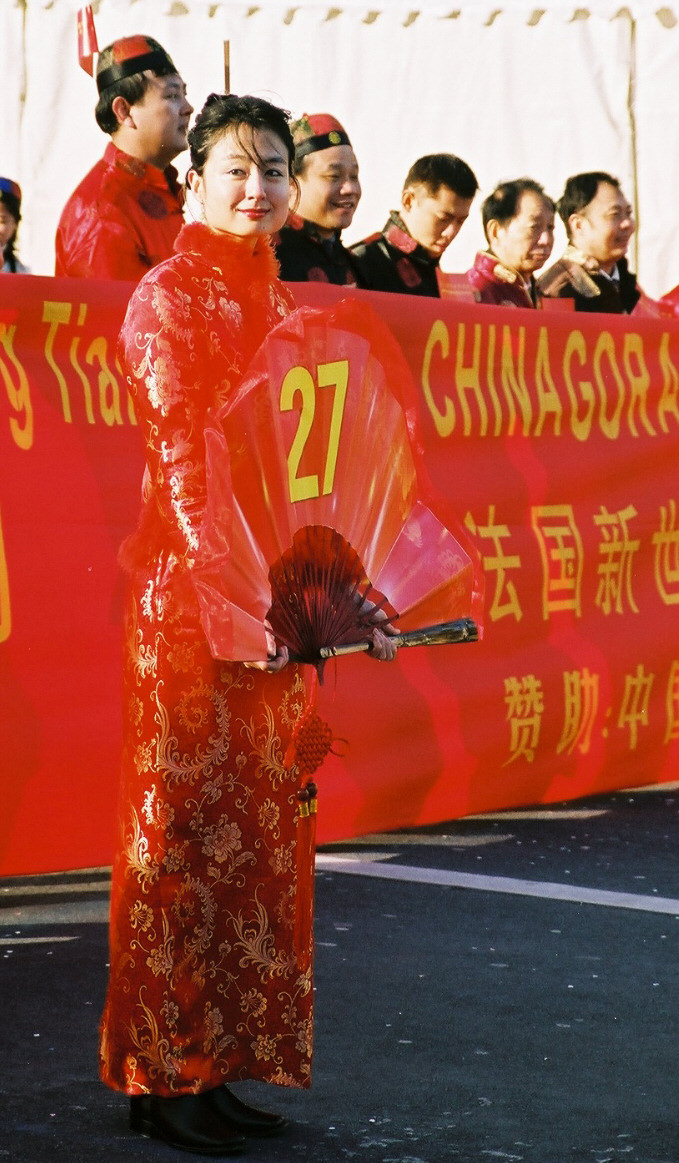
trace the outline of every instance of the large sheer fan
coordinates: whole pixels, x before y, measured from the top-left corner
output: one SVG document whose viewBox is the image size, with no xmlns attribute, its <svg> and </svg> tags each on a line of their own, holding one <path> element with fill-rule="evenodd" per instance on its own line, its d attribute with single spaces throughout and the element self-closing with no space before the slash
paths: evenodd
<svg viewBox="0 0 679 1163">
<path fill-rule="evenodd" d="M 469 616 L 477 607 L 475 562 L 429 506 L 414 415 L 414 387 L 409 369 L 389 330 L 366 304 L 348 298 L 331 310 L 299 309 L 276 327 L 259 350 L 245 378 L 206 433 L 208 502 L 200 555 L 195 564 L 194 577 L 209 640 L 215 656 L 235 660 L 265 659 L 270 639 L 264 625 L 267 620 L 277 640 L 305 661 L 318 662 L 320 649 L 366 638 L 378 609 L 403 631 Z"/>
</svg>

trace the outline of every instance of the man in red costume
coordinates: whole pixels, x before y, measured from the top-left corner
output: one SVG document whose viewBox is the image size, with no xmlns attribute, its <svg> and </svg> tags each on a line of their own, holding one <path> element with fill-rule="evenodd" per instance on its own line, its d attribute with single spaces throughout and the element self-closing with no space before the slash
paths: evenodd
<svg viewBox="0 0 679 1163">
<path fill-rule="evenodd" d="M 357 160 L 345 129 L 332 115 L 322 113 L 303 116 L 292 125 L 295 148 L 294 174 L 299 184 L 299 203 L 274 241 L 282 279 L 290 281 L 319 281 L 342 285 L 363 285 L 356 272 L 352 257 L 341 241 L 341 231 L 351 224 L 361 195 Z"/>
<path fill-rule="evenodd" d="M 157 41 L 141 35 L 119 39 L 99 54 L 96 76 L 99 98 L 94 114 L 101 129 L 112 137 L 103 156 L 71 195 L 62 213 L 56 236 L 56 275 L 137 281 L 150 269 L 173 253 L 174 242 L 183 221 L 183 195 L 172 160 L 187 147 L 187 134 L 192 107 L 186 98 L 186 88 L 171 58 Z"/>
</svg>

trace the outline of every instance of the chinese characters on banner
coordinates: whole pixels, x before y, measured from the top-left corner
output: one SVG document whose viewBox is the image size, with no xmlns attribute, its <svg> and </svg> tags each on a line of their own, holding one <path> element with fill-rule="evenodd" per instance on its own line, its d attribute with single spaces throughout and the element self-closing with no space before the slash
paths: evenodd
<svg viewBox="0 0 679 1163">
<path fill-rule="evenodd" d="M 359 292 L 391 328 L 411 369 L 431 485 L 462 524 L 481 557 L 486 586 L 484 640 L 476 645 L 404 651 L 394 667 L 375 667 L 361 658 L 342 659 L 328 668 L 319 707 L 346 746 L 320 772 L 319 836 L 322 840 L 674 778 L 679 750 L 679 531 L 675 464 L 679 455 L 679 331 L 673 321 L 517 311 Z M 111 856 L 119 746 L 120 615 L 123 582 L 116 566 L 117 547 L 136 520 L 142 469 L 141 444 L 114 354 L 129 287 L 17 276 L 0 281 L 0 450 L 0 743 L 4 811 L 0 827 L 0 874 L 108 864 Z M 310 284 L 293 287 L 299 304 L 328 305 L 346 291 Z M 368 432 L 365 455 L 381 433 Z"/>
</svg>

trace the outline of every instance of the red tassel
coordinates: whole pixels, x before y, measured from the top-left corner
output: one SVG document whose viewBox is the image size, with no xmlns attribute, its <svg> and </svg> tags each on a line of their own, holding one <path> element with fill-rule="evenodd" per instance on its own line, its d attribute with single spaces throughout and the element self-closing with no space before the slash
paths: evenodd
<svg viewBox="0 0 679 1163">
<path fill-rule="evenodd" d="M 285 767 L 289 769 L 296 765 L 303 783 L 297 793 L 299 804 L 296 831 L 296 898 L 294 943 L 300 971 L 305 973 L 311 964 L 313 945 L 314 881 L 317 808 L 317 785 L 307 777 L 320 765 L 332 742 L 332 732 L 315 710 L 318 691 L 318 674 L 312 671 L 305 710 L 296 723 L 284 760 Z"/>
<path fill-rule="evenodd" d="M 325 757 L 332 748 L 333 738 L 332 730 L 315 709 L 319 682 L 317 672 L 313 671 L 305 709 L 300 716 L 294 726 L 289 744 L 284 757 L 284 766 L 289 769 L 296 764 L 301 778 L 311 775 L 320 767 Z"/>
<path fill-rule="evenodd" d="M 296 892 L 295 945 L 299 967 L 305 973 L 311 964 L 313 943 L 314 886 L 316 825 L 317 811 L 317 786 L 310 781 L 298 791 L 299 809 L 296 844 Z"/>
<path fill-rule="evenodd" d="M 91 78 L 94 74 L 94 55 L 99 53 L 97 38 L 94 23 L 93 13 L 91 5 L 86 5 L 78 11 L 77 20 L 78 42 L 78 58 L 81 68 L 88 73 Z"/>
</svg>

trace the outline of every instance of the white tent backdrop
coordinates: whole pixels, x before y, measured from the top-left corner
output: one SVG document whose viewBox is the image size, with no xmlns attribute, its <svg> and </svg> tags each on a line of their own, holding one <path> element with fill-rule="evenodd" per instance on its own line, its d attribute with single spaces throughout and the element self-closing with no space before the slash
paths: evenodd
<svg viewBox="0 0 679 1163">
<path fill-rule="evenodd" d="M 548 4 L 475 0 L 412 0 L 410 5 L 390 0 L 337 0 L 333 3 L 267 0 L 242 5 L 229 0 L 101 0 L 93 5 L 100 46 L 135 31 L 153 35 L 167 47 L 187 82 L 190 100 L 198 109 L 210 91 L 224 89 L 223 41 L 230 42 L 232 90 L 262 94 L 298 113 L 330 110 L 346 124 L 360 162 L 363 198 L 346 240 L 353 241 L 381 227 L 390 208 L 397 205 L 404 175 L 418 155 L 443 150 L 460 154 L 476 171 L 483 197 L 499 179 L 530 175 L 557 198 L 569 173 L 590 169 L 607 169 L 619 177 L 638 214 L 638 229 L 632 257 L 646 292 L 657 296 L 679 283 L 679 251 L 672 171 L 679 166 L 676 111 L 679 68 L 679 10 L 639 2 L 626 7 L 594 0 L 580 8 L 575 1 Z M 76 0 L 1 0 L 0 40 L 2 44 L 0 173 L 16 178 L 25 190 L 19 252 L 35 273 L 52 274 L 54 232 L 64 200 L 102 151 L 106 141 L 94 122 L 95 84 L 76 64 Z M 482 240 L 477 201 L 470 220 L 445 256 L 445 269 L 466 270 Z M 187 154 L 176 161 L 183 173 Z M 565 240 L 558 234 L 555 255 Z"/>
</svg>

